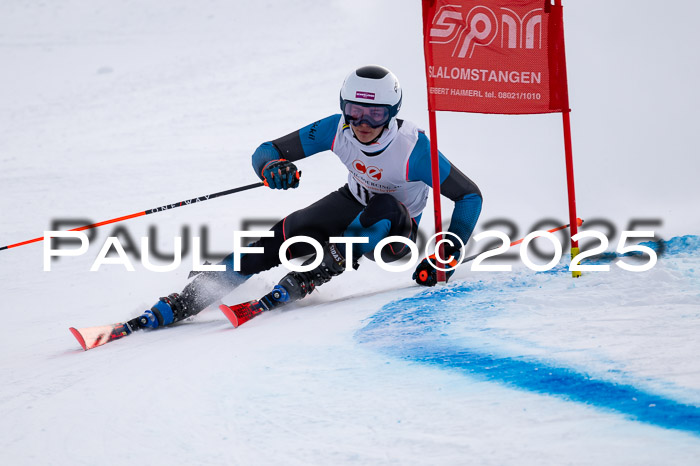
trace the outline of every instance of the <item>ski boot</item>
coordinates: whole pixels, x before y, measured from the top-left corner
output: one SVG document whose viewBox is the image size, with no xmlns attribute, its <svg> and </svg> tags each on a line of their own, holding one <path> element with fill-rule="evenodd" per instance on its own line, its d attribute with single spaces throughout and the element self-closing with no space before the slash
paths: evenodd
<svg viewBox="0 0 700 466">
<path fill-rule="evenodd" d="M 219 308 L 235 328 L 239 326 L 260 314 L 287 303 L 299 300 L 309 294 L 318 286 L 329 281 L 334 276 L 341 274 L 345 269 L 346 260 L 334 244 L 324 246 L 324 254 L 321 264 L 316 268 L 307 272 L 290 272 L 271 291 L 260 299 L 229 306 L 222 304 Z M 357 268 L 358 264 L 354 261 L 353 268 Z M 312 258 L 303 265 L 310 263 Z"/>
<path fill-rule="evenodd" d="M 283 302 L 292 302 L 301 299 L 312 292 L 318 286 L 331 280 L 332 277 L 339 275 L 344 272 L 346 264 L 346 260 L 335 244 L 326 244 L 324 248 L 324 255 L 321 264 L 313 270 L 306 272 L 291 272 L 284 277 L 275 288 L 282 287 L 286 292 L 286 297 L 283 295 L 276 299 L 275 303 L 284 298 Z M 271 294 L 274 299 L 275 290 Z M 312 262 L 312 259 L 306 262 Z"/>
<path fill-rule="evenodd" d="M 175 323 L 197 314 L 244 282 L 248 277 L 235 272 L 203 272 L 197 273 L 194 279 L 185 287 L 181 293 L 173 293 L 161 298 L 154 306 L 136 319 L 139 328 L 149 328 L 153 329 Z"/>
</svg>

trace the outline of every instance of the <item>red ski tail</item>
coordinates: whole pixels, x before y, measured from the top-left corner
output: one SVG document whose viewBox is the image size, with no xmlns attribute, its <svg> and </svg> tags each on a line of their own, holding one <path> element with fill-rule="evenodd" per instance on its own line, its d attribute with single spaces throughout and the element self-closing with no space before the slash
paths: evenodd
<svg viewBox="0 0 700 466">
<path fill-rule="evenodd" d="M 73 335 L 78 341 L 84 350 L 88 350 L 85 340 L 81 334 L 78 330 L 72 327 L 71 326 L 70 330 Z"/>
<path fill-rule="evenodd" d="M 72 327 L 69 329 L 80 344 L 84 350 L 88 350 L 131 334 L 133 330 L 125 323 L 77 329 Z"/>
<path fill-rule="evenodd" d="M 236 328 L 264 311 L 262 304 L 256 300 L 245 303 L 229 306 L 222 304 L 219 307 L 234 327 Z"/>
</svg>

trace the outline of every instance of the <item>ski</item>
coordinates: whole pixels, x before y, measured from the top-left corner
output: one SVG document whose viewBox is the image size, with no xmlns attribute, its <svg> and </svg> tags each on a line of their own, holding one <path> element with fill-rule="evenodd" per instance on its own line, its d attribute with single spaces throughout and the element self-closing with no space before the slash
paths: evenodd
<svg viewBox="0 0 700 466">
<path fill-rule="evenodd" d="M 229 306 L 221 304 L 219 308 L 235 328 L 236 328 L 266 310 L 259 300 L 254 300 L 252 301 Z"/>
<path fill-rule="evenodd" d="M 272 291 L 260 299 L 233 305 L 227 305 L 221 304 L 219 308 L 235 328 L 264 312 L 290 302 L 289 296 L 286 290 L 278 284 Z M 408 286 L 400 288 L 391 288 L 352 295 L 327 302 L 326 304 L 337 303 L 360 297 L 372 296 L 396 290 L 409 290 L 417 287 L 416 283 Z"/>
<path fill-rule="evenodd" d="M 235 328 L 250 320 L 263 312 L 268 311 L 289 302 L 289 295 L 285 288 L 276 285 L 272 291 L 260 299 L 229 306 L 221 304 L 219 308 Z"/>
<path fill-rule="evenodd" d="M 73 327 L 69 329 L 72 334 L 85 351 L 122 338 L 131 334 L 135 331 L 145 327 L 148 319 L 144 315 L 126 322 L 100 326 L 81 328 L 77 329 Z"/>
</svg>

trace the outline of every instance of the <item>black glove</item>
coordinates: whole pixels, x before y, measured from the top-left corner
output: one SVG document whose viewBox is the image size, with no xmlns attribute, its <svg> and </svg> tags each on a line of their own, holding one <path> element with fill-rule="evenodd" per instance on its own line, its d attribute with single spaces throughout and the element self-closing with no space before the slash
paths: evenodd
<svg viewBox="0 0 700 466">
<path fill-rule="evenodd" d="M 440 263 L 438 263 L 434 254 L 427 258 L 423 259 L 418 265 L 412 277 L 419 285 L 427 286 L 431 287 L 437 285 L 437 269 L 429 262 L 429 258 L 431 259 L 432 263 L 440 266 Z M 447 282 L 454 273 L 454 269 L 445 272 Z M 458 263 L 457 259 L 453 258 L 448 265 L 454 268 Z M 444 268 L 446 267 L 442 266 L 440 267 Z"/>
<path fill-rule="evenodd" d="M 263 182 L 267 186 L 273 189 L 281 189 L 285 190 L 291 188 L 297 188 L 299 185 L 299 181 L 301 173 L 293 163 L 284 159 L 278 159 L 267 163 L 263 168 L 262 173 Z"/>
</svg>

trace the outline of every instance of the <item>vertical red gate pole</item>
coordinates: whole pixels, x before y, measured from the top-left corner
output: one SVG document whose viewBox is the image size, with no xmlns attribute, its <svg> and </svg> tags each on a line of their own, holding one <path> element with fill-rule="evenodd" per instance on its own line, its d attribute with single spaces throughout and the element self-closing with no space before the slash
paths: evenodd
<svg viewBox="0 0 700 466">
<path fill-rule="evenodd" d="M 430 144 L 431 152 L 431 161 L 432 181 L 434 212 L 436 236 L 436 244 L 439 244 L 442 238 L 442 221 L 441 210 L 440 187 L 439 158 L 436 118 L 435 111 L 429 109 Z M 441 270 L 437 270 L 437 279 L 438 283 L 446 283 L 446 276 L 445 272 Z M 441 243 L 436 252 L 437 257 L 444 258 L 444 247 Z M 436 265 L 440 264 L 436 259 Z"/>
<path fill-rule="evenodd" d="M 571 133 L 570 124 L 570 110 L 562 112 L 564 137 L 566 168 L 567 185 L 569 209 L 569 220 L 571 237 L 575 236 L 578 231 L 574 179 Z M 579 254 L 578 241 L 571 240 L 571 255 L 572 259 Z M 572 276 L 577 277 L 581 276 L 581 271 L 572 271 Z"/>
<path fill-rule="evenodd" d="M 556 60 L 555 68 L 559 74 L 558 79 L 561 85 L 559 98 L 562 99 L 562 114 L 564 143 L 569 213 L 569 220 L 571 237 L 575 236 L 578 231 L 575 194 L 571 132 L 569 100 L 568 95 L 568 83 L 566 69 L 565 47 L 563 23 L 563 11 L 561 0 L 556 0 L 551 8 L 551 21 L 553 26 L 552 31 L 555 36 L 552 43 L 558 49 L 556 53 L 551 53 L 550 58 Z M 571 239 L 571 258 L 579 254 L 578 242 Z M 572 277 L 579 277 L 582 272 L 572 271 Z"/>
</svg>

